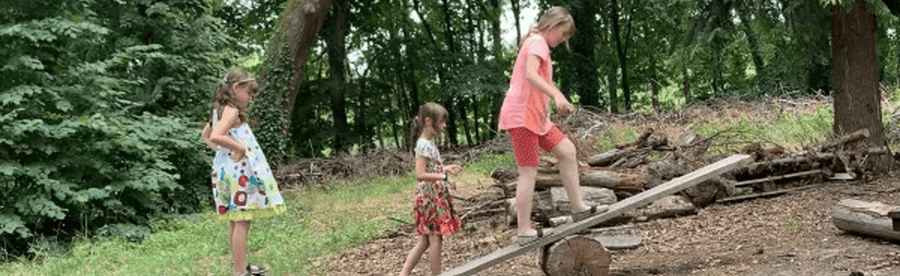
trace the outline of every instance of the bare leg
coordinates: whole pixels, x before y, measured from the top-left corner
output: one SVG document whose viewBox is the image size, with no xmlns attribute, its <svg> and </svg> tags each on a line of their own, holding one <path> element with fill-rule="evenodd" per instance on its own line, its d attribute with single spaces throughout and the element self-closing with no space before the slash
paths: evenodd
<svg viewBox="0 0 900 276">
<path fill-rule="evenodd" d="M 441 272 L 441 258 L 442 236 L 439 234 L 433 234 L 428 236 L 430 242 L 429 253 L 428 257 L 432 275 L 439 275 Z"/>
<path fill-rule="evenodd" d="M 429 239 L 427 235 L 419 235 L 417 239 L 417 243 L 415 247 L 411 250 L 406 259 L 400 275 L 403 276 L 408 276 L 416 265 L 421 257 L 425 251 L 429 246 Z"/>
<path fill-rule="evenodd" d="M 519 176 L 517 183 L 516 193 L 517 229 L 517 233 L 520 235 L 535 235 L 537 232 L 532 229 L 530 216 L 532 208 L 532 202 L 534 191 L 535 179 L 537 175 L 537 167 L 528 167 L 518 166 Z"/>
<path fill-rule="evenodd" d="M 234 226 L 234 231 L 233 231 L 231 244 L 232 250 L 232 256 L 234 268 L 234 275 L 242 275 L 246 274 L 246 270 L 247 236 L 250 225 L 250 221 L 237 221 L 233 222 Z"/>
<path fill-rule="evenodd" d="M 573 213 L 586 210 L 590 207 L 584 205 L 580 191 L 579 175 L 576 154 L 576 149 L 573 144 L 569 139 L 565 139 L 553 148 L 552 152 L 558 160 L 558 164 L 560 171 L 561 180 L 570 202 L 570 208 Z"/>
<path fill-rule="evenodd" d="M 230 223 L 229 221 L 228 232 L 228 239 L 229 247 L 233 246 L 232 245 L 233 235 L 235 227 L 235 223 L 236 222 L 232 221 Z"/>
</svg>

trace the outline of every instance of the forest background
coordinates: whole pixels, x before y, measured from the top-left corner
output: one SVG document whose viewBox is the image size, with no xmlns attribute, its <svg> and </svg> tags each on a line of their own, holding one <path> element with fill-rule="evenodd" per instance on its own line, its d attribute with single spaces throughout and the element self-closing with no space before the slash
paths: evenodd
<svg viewBox="0 0 900 276">
<path fill-rule="evenodd" d="M 516 52 L 517 34 L 525 33 L 538 11 L 557 4 L 572 10 L 578 31 L 568 44 L 553 51 L 558 86 L 573 102 L 585 108 L 615 112 L 652 112 L 675 109 L 697 101 L 715 98 L 751 99 L 833 93 L 832 4 L 845 5 L 854 1 L 790 0 L 743 1 L 733 0 L 601 1 L 585 0 L 334 0 L 316 10 L 309 0 L 106 0 L 1 1 L 0 5 L 0 130 L 0 241 L 3 257 L 33 254 L 36 247 L 81 236 L 123 236 L 136 242 L 148 237 L 152 218 L 199 212 L 211 206 L 208 185 L 209 154 L 198 140 L 199 130 L 207 120 L 212 88 L 228 68 L 247 67 L 263 84 L 262 96 L 250 107 L 255 129 L 270 160 L 277 165 L 301 158 L 356 154 L 372 148 L 402 148 L 409 143 L 408 125 L 418 106 L 427 101 L 439 102 L 451 110 L 445 146 L 475 145 L 495 138 L 498 113 Z M 884 91 L 893 91 L 900 83 L 900 38 L 897 33 L 898 22 L 883 1 L 862 1 L 874 17 L 877 74 Z M 306 38 L 295 35 L 297 10 L 314 19 Z M 301 44 L 308 43 L 308 55 L 296 55 Z"/>
</svg>

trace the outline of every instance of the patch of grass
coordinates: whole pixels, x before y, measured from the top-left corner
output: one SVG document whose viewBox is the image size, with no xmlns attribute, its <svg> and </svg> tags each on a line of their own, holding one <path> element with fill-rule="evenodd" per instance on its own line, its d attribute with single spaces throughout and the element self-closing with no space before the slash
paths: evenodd
<svg viewBox="0 0 900 276">
<path fill-rule="evenodd" d="M 467 172 L 489 175 L 499 166 L 503 166 L 514 171 L 516 168 L 515 159 L 512 152 L 495 155 L 488 155 L 479 157 L 465 166 Z"/>
<path fill-rule="evenodd" d="M 638 130 L 634 127 L 629 125 L 623 125 L 617 124 L 612 126 L 610 130 L 600 135 L 597 139 L 598 148 L 602 151 L 609 150 L 613 148 L 618 144 L 630 142 L 634 142 L 637 138 L 639 134 L 637 134 Z"/>
<path fill-rule="evenodd" d="M 411 175 L 401 177 L 386 177 L 350 180 L 338 185 L 330 185 L 333 190 L 305 189 L 282 191 L 288 203 L 288 211 L 281 216 L 253 221 L 248 242 L 250 263 L 267 265 L 270 269 L 269 275 L 322 275 L 338 252 L 362 244 L 396 225 L 384 218 L 391 217 L 411 221 L 411 194 L 415 182 Z M 227 222 L 215 222 L 215 214 L 211 211 L 200 215 L 153 220 L 151 226 L 155 231 L 144 243 L 130 243 L 121 238 L 77 242 L 67 257 L 48 257 L 40 261 L 19 259 L 0 266 L 0 274 L 9 275 L 232 275 L 230 249 L 227 242 Z"/>
<path fill-rule="evenodd" d="M 795 218 L 794 219 L 790 221 L 787 225 L 788 228 L 792 230 L 802 230 L 805 228 L 805 224 L 802 220 Z"/>
<path fill-rule="evenodd" d="M 722 153 L 732 152 L 747 144 L 758 143 L 764 146 L 779 145 L 789 149 L 801 148 L 815 145 L 830 139 L 833 117 L 833 109 L 829 107 L 823 107 L 811 113 L 807 112 L 799 112 L 792 114 L 785 114 L 773 122 L 752 122 L 744 118 L 730 120 L 723 124 L 707 124 L 695 126 L 694 130 L 703 137 L 709 137 L 716 134 L 721 135 L 716 141 L 726 141 L 723 143 L 710 145 L 710 151 Z"/>
</svg>

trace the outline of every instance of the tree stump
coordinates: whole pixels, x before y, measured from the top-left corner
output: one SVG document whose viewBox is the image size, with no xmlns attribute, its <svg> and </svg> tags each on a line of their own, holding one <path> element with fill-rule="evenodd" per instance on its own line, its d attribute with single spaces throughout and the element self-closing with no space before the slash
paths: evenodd
<svg viewBox="0 0 900 276">
<path fill-rule="evenodd" d="M 545 246 L 540 257 L 540 265 L 545 274 L 551 276 L 606 276 L 609 272 L 609 265 L 611 261 L 610 255 L 600 242 L 590 236 L 574 235 L 563 239 L 551 245 Z"/>
</svg>

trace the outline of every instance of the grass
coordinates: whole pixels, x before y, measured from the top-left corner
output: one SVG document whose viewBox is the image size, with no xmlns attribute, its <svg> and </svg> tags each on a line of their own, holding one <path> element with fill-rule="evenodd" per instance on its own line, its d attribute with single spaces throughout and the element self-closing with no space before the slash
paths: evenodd
<svg viewBox="0 0 900 276">
<path fill-rule="evenodd" d="M 327 191 L 319 189 L 302 189 L 283 192 L 289 203 L 287 212 L 281 216 L 254 222 L 248 242 L 251 262 L 269 265 L 271 275 L 322 275 L 335 254 L 342 250 L 366 242 L 394 226 L 381 219 L 389 216 L 409 221 L 412 213 L 407 211 L 411 203 L 407 198 L 414 184 L 412 176 L 349 180 L 341 184 L 339 188 Z M 78 241 L 68 256 L 50 257 L 37 261 L 20 259 L 0 266 L 0 274 L 7 275 L 231 275 L 230 252 L 226 239 L 226 222 L 215 222 L 214 215 L 211 211 L 194 217 L 154 221 L 156 231 L 142 243 L 130 243 L 120 238 L 103 241 Z"/>
<path fill-rule="evenodd" d="M 271 275 L 324 275 L 332 262 L 342 250 L 361 245 L 388 230 L 396 228 L 397 223 L 387 218 L 411 221 L 411 196 L 414 180 L 411 174 L 399 177 L 382 177 L 367 179 L 353 179 L 312 188 L 283 191 L 290 208 L 284 215 L 272 219 L 254 221 L 249 241 L 251 263 L 269 265 Z M 144 243 L 131 243 L 119 238 L 107 240 L 79 240 L 68 253 L 34 260 L 21 259 L 0 265 L 0 274 L 5 275 L 231 275 L 230 250 L 226 241 L 226 223 L 214 221 L 214 215 L 212 210 L 206 213 L 178 218 L 155 220 L 151 226 L 155 230 Z M 692 125 L 688 128 L 705 137 L 719 133 L 730 136 L 728 140 L 749 141 L 780 145 L 790 149 L 816 144 L 828 139 L 831 131 L 832 112 L 830 106 L 813 112 L 786 115 L 771 122 L 754 122 L 741 118 L 730 119 L 722 123 Z M 498 166 L 515 167 L 512 153 L 482 157 L 466 165 L 461 180 L 487 176 Z M 609 149 L 616 144 L 634 141 L 641 130 L 631 126 L 620 125 L 601 135 L 597 142 L 600 149 Z M 711 150 L 728 151 L 730 144 L 714 145 Z M 804 227 L 792 220 L 788 228 Z"/>
<path fill-rule="evenodd" d="M 744 117 L 731 118 L 710 123 L 690 125 L 686 128 L 705 138 L 718 135 L 717 139 L 712 140 L 722 142 L 710 145 L 710 153 L 728 153 L 736 151 L 742 146 L 752 143 L 758 143 L 764 146 L 770 146 L 779 145 L 788 149 L 802 148 L 822 143 L 830 138 L 833 118 L 833 109 L 829 106 L 817 109 L 813 112 L 800 112 L 792 114 L 782 114 L 777 120 L 769 122 L 767 121 L 753 122 Z M 614 148 L 615 145 L 635 141 L 643 130 L 634 126 L 617 124 L 608 131 L 598 136 L 596 141 L 598 148 L 605 151 Z M 684 129 L 670 133 L 668 138 L 671 145 L 677 139 L 676 135 Z"/>
</svg>

